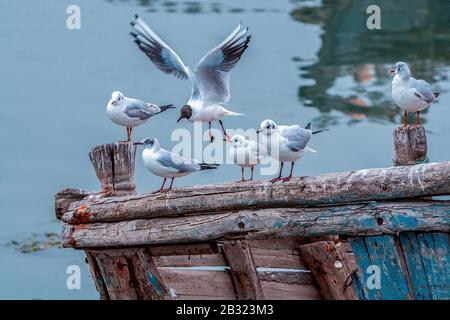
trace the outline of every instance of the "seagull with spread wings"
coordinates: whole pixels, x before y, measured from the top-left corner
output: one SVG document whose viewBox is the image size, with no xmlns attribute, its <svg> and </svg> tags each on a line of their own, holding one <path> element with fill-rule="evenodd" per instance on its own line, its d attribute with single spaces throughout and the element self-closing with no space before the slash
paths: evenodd
<svg viewBox="0 0 450 320">
<path fill-rule="evenodd" d="M 199 62 L 193 71 L 183 63 L 179 56 L 145 23 L 143 19 L 136 15 L 134 20 L 131 24 L 133 28 L 132 35 L 136 44 L 161 71 L 168 74 L 172 74 L 180 79 L 190 79 L 192 86 L 191 97 L 181 109 L 177 122 L 184 118 L 191 122 L 199 121 L 208 123 L 210 140 L 215 140 L 210 130 L 212 121 L 219 121 L 224 134 L 228 138 L 222 120 L 224 116 L 234 116 L 243 114 L 230 111 L 223 106 L 230 100 L 229 80 L 230 72 L 236 65 L 247 48 L 251 37 L 247 35 L 248 28 L 243 29 L 240 23 L 218 46 L 208 52 Z"/>
</svg>

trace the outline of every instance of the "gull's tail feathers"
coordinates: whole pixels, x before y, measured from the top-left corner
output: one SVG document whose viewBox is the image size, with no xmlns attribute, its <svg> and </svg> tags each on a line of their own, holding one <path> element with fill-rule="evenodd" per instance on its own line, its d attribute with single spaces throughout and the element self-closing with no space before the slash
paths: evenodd
<svg viewBox="0 0 450 320">
<path fill-rule="evenodd" d="M 313 135 L 316 134 L 323 132 L 330 131 L 330 129 L 320 129 L 322 130 L 317 130 L 312 132 Z"/>
<path fill-rule="evenodd" d="M 174 104 L 169 104 L 167 105 L 159 106 L 160 110 L 160 112 L 161 112 L 165 111 L 169 109 L 173 109 L 177 108 L 172 105 Z"/>
<path fill-rule="evenodd" d="M 306 146 L 304 150 L 306 154 L 307 153 L 318 153 L 317 151 L 307 146 Z"/>
<path fill-rule="evenodd" d="M 220 165 L 216 164 L 213 164 L 202 163 L 198 164 L 200 165 L 200 170 L 205 170 L 214 169 L 218 169 L 216 168 Z"/>
<path fill-rule="evenodd" d="M 329 129 L 324 129 L 313 131 L 312 130 L 312 125 L 310 121 L 305 127 L 305 129 L 310 130 L 311 130 L 313 135 L 316 134 L 327 131 L 331 130 Z"/>
<path fill-rule="evenodd" d="M 225 115 L 230 116 L 244 116 L 244 114 L 240 113 L 234 112 L 227 110 Z"/>
</svg>

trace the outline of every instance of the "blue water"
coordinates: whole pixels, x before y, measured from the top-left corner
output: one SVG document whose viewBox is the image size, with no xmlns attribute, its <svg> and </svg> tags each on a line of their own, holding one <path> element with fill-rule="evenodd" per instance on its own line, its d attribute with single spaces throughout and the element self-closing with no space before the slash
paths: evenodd
<svg viewBox="0 0 450 320">
<path fill-rule="evenodd" d="M 361 168 L 390 166 L 392 162 L 392 130 L 401 123 L 401 112 L 391 102 L 389 67 L 398 60 L 409 62 L 415 75 L 430 82 L 441 90 L 442 96 L 422 115 L 428 134 L 430 162 L 450 160 L 449 136 L 450 97 L 447 93 L 450 88 L 449 43 L 450 10 L 448 1 L 382 1 L 382 31 L 370 31 L 365 26 L 367 1 L 321 1 L 216 1 L 75 1 L 81 7 L 81 30 L 67 30 L 66 25 L 66 9 L 73 1 L 54 0 L 44 1 L 33 0 L 25 1 L 0 0 L 0 49 L 1 53 L 0 94 L 0 143 L 2 147 L 0 166 L 0 299 L 97 299 L 97 294 L 81 251 L 54 248 L 33 253 L 23 253 L 7 243 L 17 239 L 26 242 L 32 233 L 60 232 L 61 224 L 54 219 L 54 194 L 67 186 L 98 190 L 99 186 L 86 153 L 92 146 L 123 139 L 126 131 L 116 126 L 106 117 L 105 108 L 111 92 L 118 89 L 126 95 L 161 104 L 183 105 L 190 94 L 190 83 L 180 81 L 157 70 L 131 41 L 129 21 L 138 12 L 180 55 L 186 64 L 194 66 L 202 55 L 220 41 L 241 21 L 250 27 L 253 41 L 231 76 L 231 109 L 247 115 L 225 120 L 228 128 L 256 128 L 263 119 L 270 118 L 281 124 L 305 124 L 311 120 L 315 128 L 326 127 L 333 130 L 313 138 L 310 145 L 319 153 L 303 158 L 294 175 L 310 175 Z M 164 147 L 171 148 L 170 133 L 179 126 L 192 130 L 190 122 L 176 123 L 177 110 L 160 115 L 158 119 L 135 130 L 135 139 L 156 135 Z M 238 179 L 241 171 L 236 166 L 226 165 L 208 174 L 196 174 L 176 181 L 176 186 L 221 182 Z M 159 188 L 160 180 L 147 173 L 137 156 L 136 181 L 139 193 Z M 81 266 L 81 290 L 67 290 L 66 285 L 66 268 L 73 264 Z"/>
</svg>

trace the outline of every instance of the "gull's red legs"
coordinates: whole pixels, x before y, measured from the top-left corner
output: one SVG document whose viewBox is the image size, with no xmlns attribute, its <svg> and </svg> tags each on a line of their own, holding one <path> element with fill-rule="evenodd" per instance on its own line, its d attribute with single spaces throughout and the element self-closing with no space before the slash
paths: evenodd
<svg viewBox="0 0 450 320">
<path fill-rule="evenodd" d="M 223 124 L 222 120 L 219 120 L 219 122 L 220 124 L 225 137 L 228 139 L 231 139 L 227 134 Z"/>
<path fill-rule="evenodd" d="M 163 191 L 164 190 L 164 186 L 166 182 L 167 178 L 164 178 L 163 182 L 160 188 L 160 189 L 157 190 L 152 193 L 158 193 Z"/>
<path fill-rule="evenodd" d="M 279 181 L 283 178 L 281 178 L 282 173 L 282 169 L 283 169 L 284 162 L 281 162 L 279 176 L 276 178 L 270 180 L 270 182 L 275 183 L 273 182 Z"/>
<path fill-rule="evenodd" d="M 295 162 L 291 162 L 291 166 L 290 175 L 287 177 L 280 179 L 283 181 L 281 182 L 286 182 L 290 180 L 292 177 L 292 176 L 294 165 Z"/>
</svg>

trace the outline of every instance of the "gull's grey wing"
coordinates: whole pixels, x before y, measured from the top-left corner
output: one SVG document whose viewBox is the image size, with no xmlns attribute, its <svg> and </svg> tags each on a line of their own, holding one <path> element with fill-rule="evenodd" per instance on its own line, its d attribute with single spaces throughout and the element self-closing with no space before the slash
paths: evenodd
<svg viewBox="0 0 450 320">
<path fill-rule="evenodd" d="M 125 114 L 130 117 L 133 118 L 138 118 L 141 120 L 145 120 L 153 116 L 160 111 L 159 107 L 155 105 L 146 103 L 142 101 L 136 100 L 131 100 L 133 101 L 128 101 L 125 107 Z"/>
<path fill-rule="evenodd" d="M 159 38 L 156 34 L 140 17 L 136 15 L 135 20 L 131 23 L 134 30 L 131 34 L 134 38 L 134 41 L 138 46 L 148 57 L 155 65 L 159 69 L 165 73 L 172 74 L 181 79 L 185 79 L 190 77 L 189 71 L 180 58 L 164 41 Z"/>
<path fill-rule="evenodd" d="M 200 60 L 195 69 L 194 73 L 200 93 L 203 99 L 211 103 L 226 103 L 230 100 L 229 83 L 229 72 L 233 69 L 240 59 L 242 55 L 247 48 L 250 40 L 250 36 L 245 36 L 248 30 L 248 28 L 242 30 L 240 23 L 220 44 L 211 50 Z"/>
<path fill-rule="evenodd" d="M 196 161 L 183 158 L 166 150 L 161 149 L 159 153 L 159 157 L 156 159 L 159 163 L 165 167 L 169 167 L 174 169 L 181 173 L 189 173 L 201 170 L 200 169 L 200 165 Z"/>
<path fill-rule="evenodd" d="M 435 99 L 435 95 L 432 90 L 431 86 L 426 81 L 422 80 L 416 80 L 414 85 L 415 93 L 416 96 L 428 103 L 430 103 Z"/>
<path fill-rule="evenodd" d="M 303 128 L 297 125 L 289 126 L 284 128 L 284 129 L 281 133 L 283 137 L 287 139 L 287 147 L 292 151 L 297 152 L 304 149 L 309 141 L 312 135 L 311 130 Z"/>
</svg>

